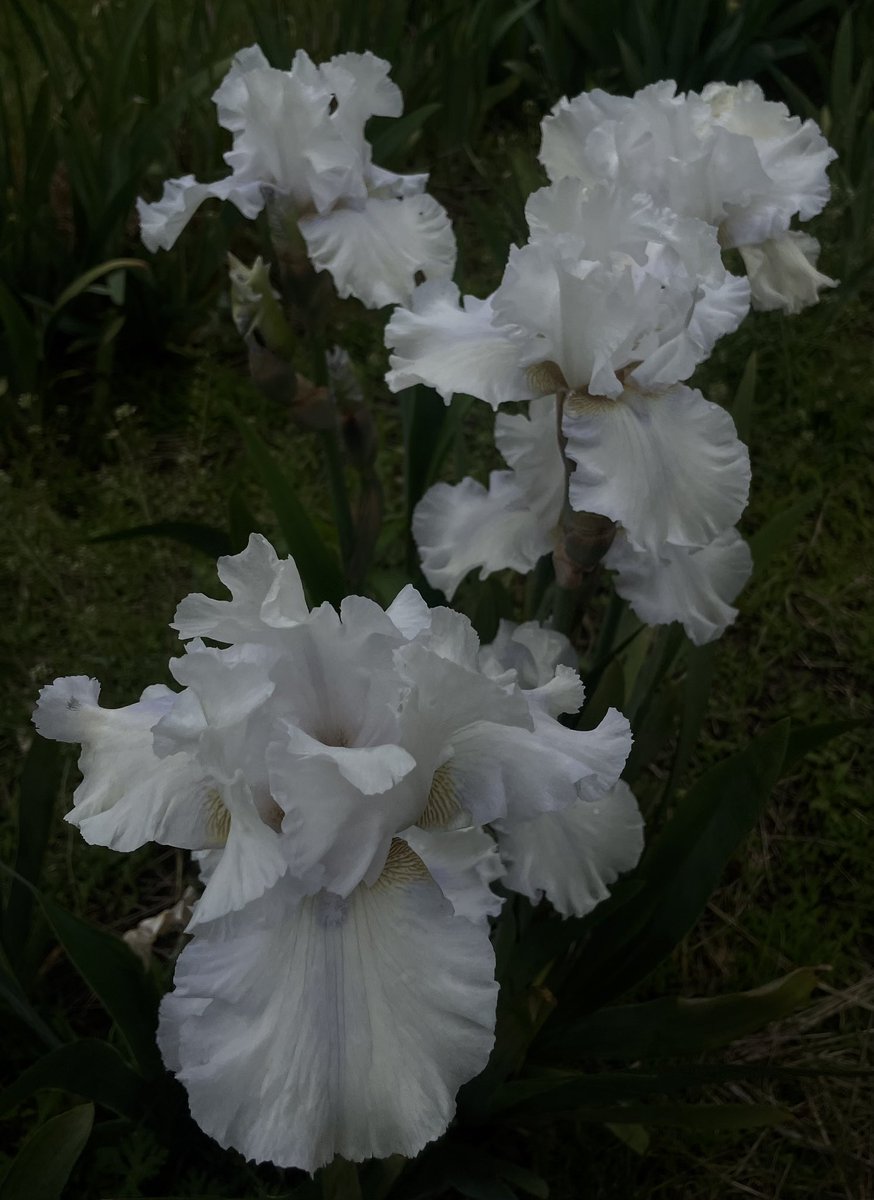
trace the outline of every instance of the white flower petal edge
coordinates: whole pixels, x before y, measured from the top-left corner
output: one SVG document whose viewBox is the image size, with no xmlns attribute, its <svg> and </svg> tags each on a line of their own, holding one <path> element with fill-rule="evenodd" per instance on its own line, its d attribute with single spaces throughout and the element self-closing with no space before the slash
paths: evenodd
<svg viewBox="0 0 874 1200">
<path fill-rule="evenodd" d="M 234 182 L 232 176 L 211 184 L 200 183 L 191 175 L 165 181 L 161 199 L 150 204 L 138 198 L 136 204 L 141 227 L 142 240 L 147 249 L 154 254 L 159 249 L 170 250 L 204 200 L 213 198 L 231 201 L 247 219 L 253 219 L 261 212 L 265 202 L 260 182 Z"/>
<path fill-rule="evenodd" d="M 250 1159 L 313 1171 L 337 1155 L 353 1161 L 399 1153 L 411 1158 L 445 1130 L 454 1114 L 456 1090 L 485 1067 L 492 1047 L 497 988 L 487 928 L 456 916 L 415 855 L 403 847 L 373 888 L 359 887 L 345 902 L 326 892 L 302 901 L 281 882 L 245 913 L 204 928 L 182 953 L 176 968 L 175 989 L 161 1005 L 159 1041 L 165 1061 L 187 1088 L 193 1119 L 223 1146 L 235 1148 Z"/>
<path fill-rule="evenodd" d="M 616 402 L 587 399 L 567 403 L 563 425 L 569 458 L 577 464 L 568 489 L 574 510 L 602 514 L 623 525 L 633 546 L 656 556 L 667 541 L 677 546 L 705 546 L 739 519 L 748 498 L 750 471 L 748 449 L 738 440 L 733 420 L 725 410 L 705 400 L 699 391 L 679 385 L 661 394 L 645 394 L 627 388 Z"/>
<path fill-rule="evenodd" d="M 609 887 L 621 874 L 635 867 L 643 848 L 643 820 L 632 791 L 620 780 L 607 795 L 595 801 L 580 800 L 561 813 L 547 813 L 530 821 L 516 823 L 500 822 L 495 825 L 501 853 L 507 867 L 504 884 L 536 903 L 545 896 L 563 916 L 584 916 L 609 895 Z"/>
<path fill-rule="evenodd" d="M 426 492 L 414 511 L 412 530 L 418 549 L 423 573 L 430 584 L 451 599 L 465 576 L 478 567 L 480 580 L 494 572 L 509 568 L 525 574 L 532 570 L 541 556 L 551 551 L 554 542 L 553 529 L 545 525 L 519 488 L 511 471 L 491 472 L 488 488 L 468 477 L 456 485 L 438 483 Z"/>
<path fill-rule="evenodd" d="M 763 311 L 780 310 L 788 314 L 794 314 L 817 302 L 821 288 L 837 286 L 837 281 L 820 272 L 816 265 L 820 249 L 818 240 L 797 230 L 775 240 L 771 239 L 759 245 L 739 246 L 750 280 L 753 308 Z"/>
<path fill-rule="evenodd" d="M 766 100 L 760 86 L 749 80 L 738 84 L 710 83 L 702 93 L 702 99 L 709 105 L 715 125 L 752 142 L 768 181 L 767 186 L 752 196 L 749 204 L 732 207 L 723 223 L 722 233 L 725 246 L 738 246 L 781 237 L 788 229 L 794 215 L 805 222 L 823 210 L 831 194 L 826 168 L 836 156 L 814 121 L 791 116 L 785 104 Z"/>
<path fill-rule="evenodd" d="M 730 605 L 750 578 L 753 565 L 749 547 L 735 529 L 728 529 L 708 545 L 695 550 L 664 545 L 658 557 L 634 550 L 620 530 L 604 559 L 605 567 L 616 572 L 616 592 L 630 603 L 636 615 L 647 624 L 656 625 L 680 621 L 693 644 L 703 645 L 718 638 L 735 619 L 739 610 Z"/>
<path fill-rule="evenodd" d="M 484 829 L 428 830 L 413 826 L 400 836 L 421 859 L 443 894 L 450 902 L 456 915 L 478 923 L 499 914 L 504 900 L 491 890 L 490 884 L 502 878 L 504 868 L 495 840 Z"/>
<path fill-rule="evenodd" d="M 554 679 L 559 665 L 576 670 L 580 658 L 568 638 L 560 632 L 541 626 L 539 622 L 533 620 L 519 624 L 500 619 L 496 638 L 480 650 L 479 659 L 481 668 L 491 677 L 500 676 L 507 668 L 515 671 L 519 686 L 525 689 L 535 689 L 548 684 Z"/>
<path fill-rule="evenodd" d="M 414 292 L 407 307 L 399 307 L 393 312 L 385 331 L 385 343 L 392 353 L 386 383 L 393 393 L 420 383 L 435 388 L 448 405 L 454 393 L 466 393 L 484 400 L 494 408 L 505 402 L 528 399 L 532 393 L 519 362 L 519 352 L 509 329 L 496 322 L 490 297 L 483 301 L 468 295 L 461 301 L 458 286 L 448 280 L 421 284 Z"/>
<path fill-rule="evenodd" d="M 231 593 L 231 601 L 217 600 L 195 592 L 180 602 L 171 625 L 183 640 L 207 636 L 219 642 L 261 641 L 274 636 L 276 631 L 293 626 L 307 619 L 309 613 L 300 576 L 293 559 L 279 560 L 274 549 L 263 535 L 252 533 L 245 550 L 236 555 L 220 557 L 217 564 L 218 577 Z"/>
<path fill-rule="evenodd" d="M 329 270 L 340 297 L 357 296 L 367 307 L 409 303 L 416 285 L 416 275 L 420 272 L 428 279 L 449 278 L 455 267 L 456 245 L 451 223 L 445 209 L 429 194 L 400 197 L 368 198 L 362 207 L 338 207 L 326 213 L 301 217 L 299 225 L 311 259 L 318 270 Z"/>
<path fill-rule="evenodd" d="M 211 782 L 200 764 L 183 755 L 160 759 L 154 754 L 152 728 L 173 705 L 178 696 L 160 685 L 147 688 L 138 703 L 117 709 L 103 709 L 98 702 L 100 686 L 97 680 L 79 676 L 62 678 L 41 690 L 33 721 L 44 737 L 83 745 L 79 765 L 83 777 L 74 794 L 74 806 L 64 819 L 78 828 L 87 842 L 129 852 L 156 838 L 181 848 L 221 845 L 223 833 L 211 825 Z"/>
</svg>

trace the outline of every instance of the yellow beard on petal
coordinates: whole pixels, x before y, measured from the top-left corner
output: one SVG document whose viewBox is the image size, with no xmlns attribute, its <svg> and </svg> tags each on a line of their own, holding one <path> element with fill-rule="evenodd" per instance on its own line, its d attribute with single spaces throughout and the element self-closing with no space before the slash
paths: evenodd
<svg viewBox="0 0 874 1200">
<path fill-rule="evenodd" d="M 227 842 L 231 821 L 231 814 L 218 791 L 213 790 L 208 793 L 205 803 L 207 811 L 206 822 L 207 829 L 218 845 L 222 846 Z"/>
<path fill-rule="evenodd" d="M 429 873 L 422 860 L 402 839 L 392 838 L 384 869 L 373 885 L 374 889 L 408 884 L 415 881 L 430 878 Z"/>
<path fill-rule="evenodd" d="M 462 812 L 452 778 L 449 764 L 442 764 L 434 772 L 428 799 L 425 809 L 416 824 L 422 829 L 449 828 L 455 825 Z"/>
</svg>

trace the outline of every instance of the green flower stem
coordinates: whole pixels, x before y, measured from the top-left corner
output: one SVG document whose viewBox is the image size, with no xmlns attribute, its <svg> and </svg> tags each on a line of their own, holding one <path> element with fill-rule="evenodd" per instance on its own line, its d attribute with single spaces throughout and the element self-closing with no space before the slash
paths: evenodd
<svg viewBox="0 0 874 1200">
<path fill-rule="evenodd" d="M 343 461 L 337 431 L 333 429 L 318 430 L 331 495 L 334 517 L 338 532 L 342 562 L 347 573 L 354 550 L 355 542 L 355 533 L 345 476 Z"/>
<path fill-rule="evenodd" d="M 565 588 L 556 584 L 554 591 L 552 617 L 551 625 L 553 629 L 564 634 L 569 637 L 574 627 L 582 592 L 582 588 Z"/>
</svg>

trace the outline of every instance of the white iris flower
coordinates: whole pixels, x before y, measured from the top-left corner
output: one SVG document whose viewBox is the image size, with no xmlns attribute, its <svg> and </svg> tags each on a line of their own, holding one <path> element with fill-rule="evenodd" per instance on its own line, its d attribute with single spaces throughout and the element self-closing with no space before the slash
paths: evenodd
<svg viewBox="0 0 874 1200">
<path fill-rule="evenodd" d="M 468 477 L 455 486 L 440 482 L 427 491 L 414 512 L 413 531 L 427 581 L 451 599 L 464 577 L 475 568 L 481 578 L 507 568 L 525 574 L 535 567 L 540 557 L 554 550 L 563 503 L 564 471 L 556 436 L 555 401 L 550 397 L 532 401 L 527 415 L 497 414 L 495 422 L 495 442 L 510 469 L 491 472 L 488 488 Z M 616 589 L 643 622 L 653 625 L 681 622 L 689 639 L 699 646 L 719 637 L 738 614 L 732 604 L 752 573 L 750 550 L 735 528 L 729 527 L 703 546 L 692 549 L 663 542 L 655 555 L 635 548 L 620 528 L 603 561 L 613 573 Z"/>
<path fill-rule="evenodd" d="M 582 797 L 606 806 L 631 746 L 628 721 L 613 709 L 591 733 L 568 730 L 556 718 L 582 704 L 581 682 L 570 667 L 548 661 L 533 689 L 519 686 L 514 668 L 479 659 L 479 642 L 467 619 L 446 609 L 429 609 L 412 587 L 404 589 L 387 611 L 359 596 L 309 611 L 293 560 L 280 561 L 265 539 L 253 534 L 245 552 L 218 561 L 230 600 L 191 595 L 179 605 L 174 626 L 189 644 L 169 666 L 182 691 L 149 687 L 138 703 L 114 711 L 100 707 L 98 682 L 82 677 L 62 679 L 43 689 L 33 719 L 44 737 L 82 743 L 82 780 L 67 818 L 90 842 L 129 851 L 151 840 L 197 851 L 206 885 L 189 924 L 195 935 L 176 965 L 175 990 L 162 1002 L 159 1040 L 165 1060 L 187 1088 L 193 1117 L 216 1140 L 258 1160 L 313 1170 L 338 1154 L 352 1160 L 415 1153 L 448 1127 L 459 1086 L 482 1070 L 492 1049 L 497 988 L 487 920 L 501 905 L 489 885 L 508 868 L 528 895 L 534 885 L 570 912 L 554 879 L 575 870 L 574 854 L 521 871 L 517 850 L 502 859 L 494 839 L 521 837 L 540 815 L 574 809 Z M 618 826 L 594 833 L 577 866 L 608 883 L 639 854 L 639 823 L 629 822 L 624 843 Z"/>
<path fill-rule="evenodd" d="M 674 81 L 663 81 L 639 90 L 633 97 L 616 97 L 597 89 L 559 102 L 543 122 L 540 158 L 551 180 L 574 177 L 590 183 L 607 179 L 651 196 L 655 202 L 683 215 L 694 216 L 718 228 L 722 247 L 740 249 L 750 278 L 753 307 L 794 312 L 817 300 L 819 289 L 836 283 L 815 269 L 820 245 L 813 238 L 789 231 L 792 219 L 808 220 L 822 211 L 831 193 L 826 168 L 836 156 L 814 121 L 791 116 L 784 104 L 765 100 L 761 87 L 749 81 L 734 85 L 711 83 L 700 93 L 677 94 Z"/>
<path fill-rule="evenodd" d="M 610 559 L 632 604 L 644 590 L 660 597 L 647 605 L 647 620 L 682 620 L 695 641 L 716 636 L 735 613 L 728 607 L 743 582 L 736 539 L 727 537 L 746 505 L 750 479 L 749 458 L 728 413 L 681 383 L 710 352 L 718 337 L 735 329 L 748 310 L 749 284 L 725 271 L 714 229 L 700 220 L 656 208 L 650 199 L 604 183 L 588 187 L 569 177 L 532 195 L 526 210 L 532 237 L 526 247 L 513 248 L 499 289 L 484 302 L 466 298 L 461 308 L 454 284 L 423 284 L 409 309 L 395 309 L 385 335 L 394 351 L 387 380 L 393 391 L 420 382 L 434 386 L 448 402 L 455 391 L 476 395 L 495 406 L 552 392 L 562 395 L 565 452 L 574 465 L 568 496 L 574 510 L 599 514 L 621 525 L 625 537 Z M 558 446 L 554 400 L 547 397 L 532 401 L 529 418 L 498 415 L 495 439 L 511 470 L 492 473 L 488 490 L 472 480 L 432 488 L 418 505 L 413 526 L 427 579 L 451 596 L 464 574 L 478 566 L 482 576 L 505 567 L 526 572 L 553 547 L 564 496 L 564 468 Z M 723 569 L 730 541 L 732 570 Z"/>
<path fill-rule="evenodd" d="M 559 812 L 544 813 L 522 822 L 500 821 L 494 825 L 501 857 L 505 865 L 504 885 L 537 903 L 544 895 L 563 916 L 584 916 L 609 895 L 608 885 L 636 865 L 643 848 L 643 819 L 631 789 L 621 779 L 609 787 L 601 775 L 601 787 L 589 785 L 579 788 L 577 801 Z M 576 654 L 568 638 L 533 621 L 518 625 L 501 620 L 496 640 L 479 652 L 482 669 L 492 675 L 512 668 L 536 722 L 555 736 L 555 727 L 547 720 L 556 691 L 556 678 L 575 676 Z M 567 739 L 575 736 L 561 726 L 557 727 Z"/>
<path fill-rule="evenodd" d="M 451 277 L 457 248 L 449 219 L 441 205 L 425 191 L 427 175 L 398 175 L 374 165 L 363 128 L 371 116 L 399 116 L 402 110 L 401 92 L 388 77 L 389 64 L 369 52 L 341 54 L 318 66 L 300 49 L 289 71 L 272 68 L 257 45 L 240 51 L 214 96 L 220 125 L 232 133 L 233 145 L 224 156 L 233 173 L 213 184 L 200 183 L 192 176 L 166 181 L 161 199 L 153 204 L 138 200 L 142 239 L 149 250 L 170 249 L 200 204 L 209 197 L 230 201 L 249 219 L 256 217 L 270 197 L 287 206 L 303 237 L 315 268 L 330 271 L 340 297 L 355 296 L 371 308 L 408 300 L 419 271 L 427 278 Z"/>
</svg>

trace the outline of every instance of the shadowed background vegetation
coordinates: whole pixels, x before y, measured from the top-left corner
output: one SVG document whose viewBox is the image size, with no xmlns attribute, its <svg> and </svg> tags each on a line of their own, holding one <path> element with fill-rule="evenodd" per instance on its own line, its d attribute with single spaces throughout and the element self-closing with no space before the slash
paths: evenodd
<svg viewBox="0 0 874 1200">
<path fill-rule="evenodd" d="M 426 169 L 457 225 L 462 283 L 480 294 L 497 283 L 509 242 L 524 237 L 523 200 L 542 180 L 535 158 L 540 118 L 560 95 L 598 86 L 621 93 L 669 76 L 683 88 L 752 77 L 799 115 L 815 117 L 836 149 L 833 203 L 812 229 L 824 244 L 822 268 L 842 285 L 798 318 L 757 314 L 721 346 L 696 380 L 713 400 L 730 404 L 751 362 L 757 375 L 747 430 L 755 480 L 743 532 L 762 530 L 777 511 L 789 514 L 768 565 L 741 596 L 741 618 L 720 643 L 701 741 L 688 767 L 691 779 L 787 712 L 803 725 L 871 716 L 874 634 L 871 612 L 874 205 L 874 6 L 814 0 L 597 0 L 335 3 L 8 0 L 0 13 L 0 183 L 4 219 L 0 240 L 0 569 L 3 588 L 0 813 L 3 860 L 24 868 L 16 811 L 32 706 L 41 684 L 73 672 L 103 679 L 105 704 L 129 703 L 148 682 L 164 681 L 178 644 L 167 625 L 178 599 L 191 590 L 214 590 L 214 564 L 195 547 L 168 540 L 95 542 L 97 536 L 156 521 L 228 525 L 228 513 L 250 510 L 282 547 L 282 535 L 227 409 L 249 416 L 285 465 L 316 524 L 330 537 L 330 504 L 317 453 L 280 404 L 264 400 L 247 381 L 244 349 L 234 343 L 226 293 L 225 252 L 250 257 L 266 247 L 264 232 L 227 206 L 207 205 L 171 254 L 147 255 L 138 241 L 134 198 L 155 198 L 168 175 L 220 176 L 225 139 L 208 99 L 238 48 L 257 40 L 275 65 L 286 66 L 299 46 L 320 60 L 340 51 L 370 49 L 390 60 L 407 105 L 402 120 L 371 122 L 375 161 L 398 170 Z M 826 1055 L 838 1068 L 866 1065 L 874 998 L 874 815 L 871 742 L 865 727 L 815 751 L 786 778 L 696 929 L 634 996 L 740 990 L 803 966 L 828 966 L 810 1009 L 731 1048 L 737 1062 L 764 1055 L 787 1067 Z M 536 1173 L 554 1197 L 865 1197 L 874 1186 L 870 1087 L 852 1078 L 712 1085 L 707 1096 L 718 1102 L 779 1100 L 794 1119 L 766 1130 L 610 1129 L 552 1116 L 494 1149 Z M 33 765 L 20 794 L 33 807 L 41 794 L 48 844 L 38 880 L 45 896 L 89 923 L 121 933 L 177 901 L 189 873 L 180 853 L 153 847 L 125 857 L 87 846 L 61 820 L 77 776 L 72 752 L 52 764 Z M 172 1155 L 150 1125 L 114 1131 L 104 1120 L 72 1174 L 68 1197 L 279 1196 L 295 1181 L 197 1141 Z M 112 1037 L 107 1014 L 61 952 L 52 922 L 7 889 L 4 952 L 51 1036 Z M 398 401 L 381 390 L 383 315 L 346 305 L 342 333 L 376 409 L 387 510 L 372 586 L 383 601 L 403 582 L 406 485 Z M 444 475 L 485 474 L 494 464 L 488 411 L 469 407 L 448 447 Z M 45 1090 L 20 1098 L 1 1092 L 10 1160 L 32 1128 L 70 1107 L 70 1094 Z M 653 749 L 634 784 L 644 799 L 657 796 L 669 770 L 680 714 L 670 708 L 650 722 Z M 41 1036 L 5 990 L 4 1054 L 11 1082 L 33 1061 Z M 514 583 L 511 577 L 469 599 L 478 628 L 488 637 Z M 495 1200 L 534 1192 L 491 1189 L 476 1174 L 445 1192 Z M 180 941 L 176 935 L 159 942 L 152 969 L 164 988 Z M 34 929 L 26 948 L 14 930 L 25 909 Z"/>
</svg>

